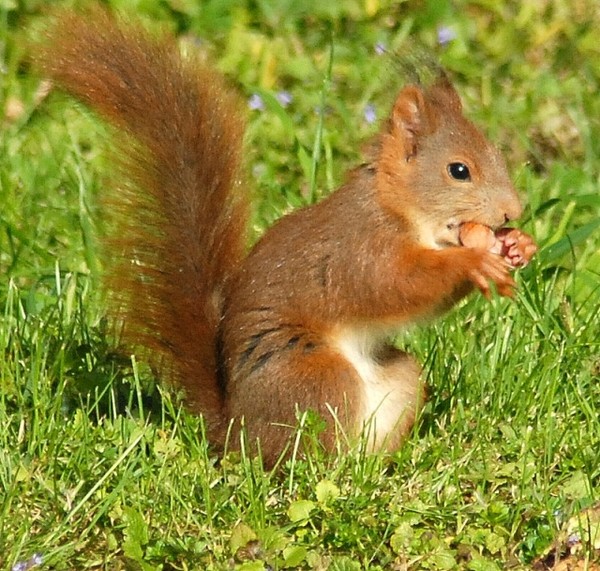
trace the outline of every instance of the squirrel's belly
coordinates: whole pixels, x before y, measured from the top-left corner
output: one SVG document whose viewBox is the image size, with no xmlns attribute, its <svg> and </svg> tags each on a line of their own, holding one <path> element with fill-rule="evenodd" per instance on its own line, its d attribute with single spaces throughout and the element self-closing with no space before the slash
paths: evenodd
<svg viewBox="0 0 600 571">
<path fill-rule="evenodd" d="M 387 447 L 388 440 L 395 443 L 401 435 L 398 431 L 405 432 L 405 426 L 413 421 L 415 404 L 415 383 L 420 381 L 415 379 L 413 362 L 403 359 L 401 363 L 394 361 L 382 364 L 373 357 L 374 350 L 381 342 L 383 336 L 381 331 L 367 328 L 354 328 L 346 327 L 336 331 L 334 342 L 340 352 L 352 365 L 358 374 L 362 385 L 362 410 L 357 422 L 357 429 L 364 432 L 370 449 L 375 450 Z"/>
</svg>

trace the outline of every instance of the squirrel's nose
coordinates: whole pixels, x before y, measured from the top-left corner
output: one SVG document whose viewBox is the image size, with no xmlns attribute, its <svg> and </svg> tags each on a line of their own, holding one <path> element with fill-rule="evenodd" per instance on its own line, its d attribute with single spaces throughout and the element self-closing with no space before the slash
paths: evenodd
<svg viewBox="0 0 600 571">
<path fill-rule="evenodd" d="M 505 202 L 503 206 L 505 221 L 506 222 L 517 219 L 521 216 L 523 210 L 521 203 L 515 190 L 512 188 L 510 193 L 507 197 Z"/>
</svg>

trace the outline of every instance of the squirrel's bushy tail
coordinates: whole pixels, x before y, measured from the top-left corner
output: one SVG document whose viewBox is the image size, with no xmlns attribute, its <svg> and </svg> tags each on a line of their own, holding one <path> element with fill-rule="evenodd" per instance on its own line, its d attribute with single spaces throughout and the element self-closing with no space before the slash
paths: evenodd
<svg viewBox="0 0 600 571">
<path fill-rule="evenodd" d="M 113 17 L 100 8 L 80 14 L 68 11 L 57 14 L 43 41 L 36 46 L 38 67 L 59 87 L 84 102 L 115 127 L 117 143 L 111 156 L 115 162 L 114 184 L 108 191 L 111 222 L 107 245 L 106 281 L 110 295 L 115 297 L 124 325 L 125 342 L 146 348 L 159 357 L 168 374 L 186 389 L 189 399 L 205 416 L 210 432 L 222 428 L 222 396 L 217 377 L 216 344 L 221 286 L 242 258 L 245 245 L 248 203 L 240 181 L 241 148 L 244 128 L 237 100 L 229 93 L 221 76 L 202 63 L 198 55 L 182 56 L 177 41 L 170 37 L 155 37 L 140 27 Z"/>
</svg>

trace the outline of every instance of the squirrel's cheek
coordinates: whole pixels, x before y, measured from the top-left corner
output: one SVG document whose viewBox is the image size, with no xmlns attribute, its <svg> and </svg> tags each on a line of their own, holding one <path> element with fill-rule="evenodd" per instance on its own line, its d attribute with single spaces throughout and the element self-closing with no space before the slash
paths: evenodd
<svg viewBox="0 0 600 571">
<path fill-rule="evenodd" d="M 440 249 L 448 247 L 458 246 L 460 244 L 459 233 L 459 225 L 451 222 L 440 227 L 435 230 L 431 231 L 431 242 L 430 247 L 433 249 Z"/>
</svg>

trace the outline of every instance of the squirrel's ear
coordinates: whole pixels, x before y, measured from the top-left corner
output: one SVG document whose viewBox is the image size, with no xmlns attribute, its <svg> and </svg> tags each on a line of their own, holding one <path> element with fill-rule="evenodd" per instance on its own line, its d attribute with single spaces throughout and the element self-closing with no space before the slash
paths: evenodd
<svg viewBox="0 0 600 571">
<path fill-rule="evenodd" d="M 404 88 L 399 94 L 393 107 L 390 119 L 390 134 L 396 138 L 404 146 L 404 154 L 407 160 L 414 156 L 417 151 L 419 137 L 428 131 L 430 119 L 426 100 L 422 90 L 418 87 L 412 85 Z"/>
<path fill-rule="evenodd" d="M 462 105 L 460 97 L 446 74 L 442 73 L 434 84 L 429 88 L 428 93 L 433 101 L 437 101 L 441 104 L 452 110 L 454 113 L 459 114 L 462 112 Z"/>
</svg>

